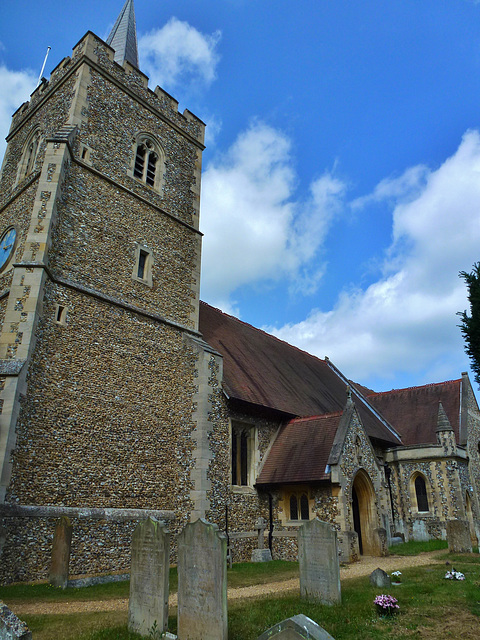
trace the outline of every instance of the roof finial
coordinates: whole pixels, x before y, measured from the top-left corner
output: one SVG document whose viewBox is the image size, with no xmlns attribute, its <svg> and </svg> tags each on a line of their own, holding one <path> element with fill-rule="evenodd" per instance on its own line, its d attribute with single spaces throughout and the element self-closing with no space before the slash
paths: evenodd
<svg viewBox="0 0 480 640">
<path fill-rule="evenodd" d="M 107 40 L 107 44 L 111 46 L 115 51 L 115 61 L 121 65 L 125 60 L 138 68 L 139 64 L 136 31 L 136 25 L 133 0 L 126 0 L 124 5 Z"/>
<path fill-rule="evenodd" d="M 351 386 L 349 385 L 346 386 L 347 398 L 347 404 L 353 403 L 352 402 L 352 393 Z"/>
</svg>

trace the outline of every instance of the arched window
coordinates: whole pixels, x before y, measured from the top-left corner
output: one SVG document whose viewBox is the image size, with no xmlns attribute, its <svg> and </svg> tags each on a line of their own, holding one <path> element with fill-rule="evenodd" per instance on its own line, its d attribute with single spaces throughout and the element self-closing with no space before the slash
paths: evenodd
<svg viewBox="0 0 480 640">
<path fill-rule="evenodd" d="M 232 423 L 231 438 L 231 477 L 232 485 L 239 486 L 253 486 L 255 479 L 255 439 L 255 426 L 250 424 L 242 423 Z"/>
<path fill-rule="evenodd" d="M 297 496 L 295 495 L 291 495 L 290 500 L 290 519 L 293 520 L 298 520 L 298 503 Z"/>
<path fill-rule="evenodd" d="M 417 475 L 414 482 L 416 498 L 417 502 L 417 508 L 419 512 L 425 512 L 429 511 L 429 506 L 428 501 L 427 490 L 425 480 L 422 475 Z"/>
<path fill-rule="evenodd" d="M 303 492 L 298 492 L 290 494 L 289 501 L 290 520 L 294 521 L 299 520 L 310 520 L 310 513 L 309 502 L 307 493 Z"/>
<path fill-rule="evenodd" d="M 164 153 L 158 142 L 148 135 L 142 135 L 137 138 L 134 151 L 133 177 L 143 182 L 157 191 L 161 191 L 163 182 L 164 164 Z"/>
<path fill-rule="evenodd" d="M 41 133 L 39 129 L 35 129 L 30 135 L 24 148 L 17 175 L 17 184 L 25 178 L 32 174 L 35 168 L 35 163 L 40 145 Z"/>
<path fill-rule="evenodd" d="M 309 520 L 309 507 L 308 498 L 307 496 L 304 492 L 301 496 L 300 501 L 300 515 L 302 520 Z"/>
</svg>

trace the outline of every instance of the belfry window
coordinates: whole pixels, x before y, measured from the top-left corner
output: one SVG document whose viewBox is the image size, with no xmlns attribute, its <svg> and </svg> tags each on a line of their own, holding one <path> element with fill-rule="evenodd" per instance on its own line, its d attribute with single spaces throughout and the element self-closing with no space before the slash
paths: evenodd
<svg viewBox="0 0 480 640">
<path fill-rule="evenodd" d="M 422 475 L 417 475 L 414 482 L 416 498 L 417 502 L 417 508 L 419 512 L 428 512 L 429 508 L 427 490 L 425 480 Z"/>
<path fill-rule="evenodd" d="M 35 164 L 40 144 L 41 136 L 40 130 L 36 129 L 29 137 L 25 146 L 18 170 L 17 177 L 17 183 L 32 174 L 35 168 Z"/>
<path fill-rule="evenodd" d="M 162 186 L 164 162 L 163 161 L 164 155 L 159 145 L 151 138 L 147 136 L 142 136 L 136 141 L 133 171 L 133 177 L 160 192 Z"/>
</svg>

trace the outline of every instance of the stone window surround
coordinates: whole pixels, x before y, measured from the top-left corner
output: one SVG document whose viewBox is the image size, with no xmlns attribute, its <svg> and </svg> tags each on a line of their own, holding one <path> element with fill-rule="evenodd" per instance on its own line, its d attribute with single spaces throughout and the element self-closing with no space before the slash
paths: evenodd
<svg viewBox="0 0 480 640">
<path fill-rule="evenodd" d="M 21 159 L 18 166 L 17 175 L 14 186 L 16 186 L 34 172 L 35 164 L 41 141 L 41 134 L 40 127 L 36 126 L 29 134 L 23 147 Z"/>
<path fill-rule="evenodd" d="M 136 181 L 148 188 L 152 189 L 160 194 L 163 192 L 165 167 L 165 153 L 161 144 L 152 134 L 145 132 L 139 132 L 133 141 L 130 166 L 127 171 L 127 175 Z M 138 146 L 147 143 L 151 145 L 157 157 L 155 172 L 154 183 L 152 186 L 147 184 L 145 175 L 146 167 L 144 169 L 144 175 L 142 179 L 134 175 Z"/>
<path fill-rule="evenodd" d="M 230 420 L 230 480 L 232 483 L 233 475 L 233 443 L 234 433 L 238 436 L 241 431 L 247 432 L 247 484 L 231 484 L 231 489 L 233 493 L 249 494 L 256 493 L 254 486 L 256 479 L 257 466 L 259 457 L 258 446 L 258 430 L 254 422 L 250 422 L 235 420 Z M 239 451 L 237 455 L 241 455 Z M 237 464 L 241 464 L 239 460 Z"/>
<path fill-rule="evenodd" d="M 416 470 L 418 471 L 413 472 L 410 478 L 410 494 L 412 510 L 413 514 L 426 515 L 431 515 L 431 507 L 434 503 L 430 484 L 427 478 L 423 472 Z M 417 494 L 415 484 L 415 482 L 418 477 L 422 478 L 425 484 L 426 491 L 429 510 L 427 511 L 421 511 L 418 509 Z"/>
<path fill-rule="evenodd" d="M 296 486 L 287 486 L 282 488 L 281 497 L 279 504 L 279 517 L 283 526 L 287 526 L 298 527 L 303 525 L 307 520 L 303 520 L 299 517 L 297 520 L 292 520 L 290 516 L 290 499 L 293 494 L 297 497 L 298 515 L 300 516 L 300 500 L 302 494 L 306 494 L 308 500 L 309 510 L 309 519 L 312 519 L 312 515 L 314 512 L 314 499 L 311 497 L 309 487 L 306 485 L 300 485 Z"/>
<path fill-rule="evenodd" d="M 132 279 L 136 281 L 144 284 L 152 288 L 153 286 L 153 272 L 154 258 L 152 250 L 144 245 L 137 242 L 135 244 L 135 251 L 134 264 L 132 272 Z M 141 255 L 145 256 L 145 260 L 143 268 L 143 277 L 138 277 Z"/>
<path fill-rule="evenodd" d="M 56 324 L 65 326 L 67 323 L 67 307 L 64 305 L 58 304 L 55 304 L 55 322 Z"/>
</svg>

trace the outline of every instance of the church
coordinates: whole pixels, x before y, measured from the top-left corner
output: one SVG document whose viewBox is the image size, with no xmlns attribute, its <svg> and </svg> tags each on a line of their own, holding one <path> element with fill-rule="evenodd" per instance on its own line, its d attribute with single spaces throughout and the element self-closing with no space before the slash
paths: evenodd
<svg viewBox="0 0 480 640">
<path fill-rule="evenodd" d="M 258 543 L 258 521 L 263 518 L 265 543 L 274 558 L 293 560 L 297 554 L 297 532 L 303 521 L 317 517 L 336 527 L 342 561 L 353 562 L 361 555 L 385 555 L 392 536 L 414 539 L 445 538 L 448 520 L 464 520 L 476 545 L 480 532 L 480 413 L 467 373 L 449 381 L 379 394 L 350 380 L 328 358 L 318 359 L 199 300 L 202 235 L 199 230 L 201 173 L 205 124 L 190 111 L 178 112 L 178 102 L 158 86 L 152 91 L 139 67 L 133 0 L 126 1 L 106 43 L 89 31 L 13 115 L 0 177 L 0 577 L 3 583 L 47 578 L 55 523 L 66 515 L 73 525 L 71 575 L 128 571 L 131 536 L 138 521 L 150 515 L 165 522 L 175 538 L 187 523 L 203 517 L 226 533 L 233 562 L 249 561 Z"/>
</svg>

